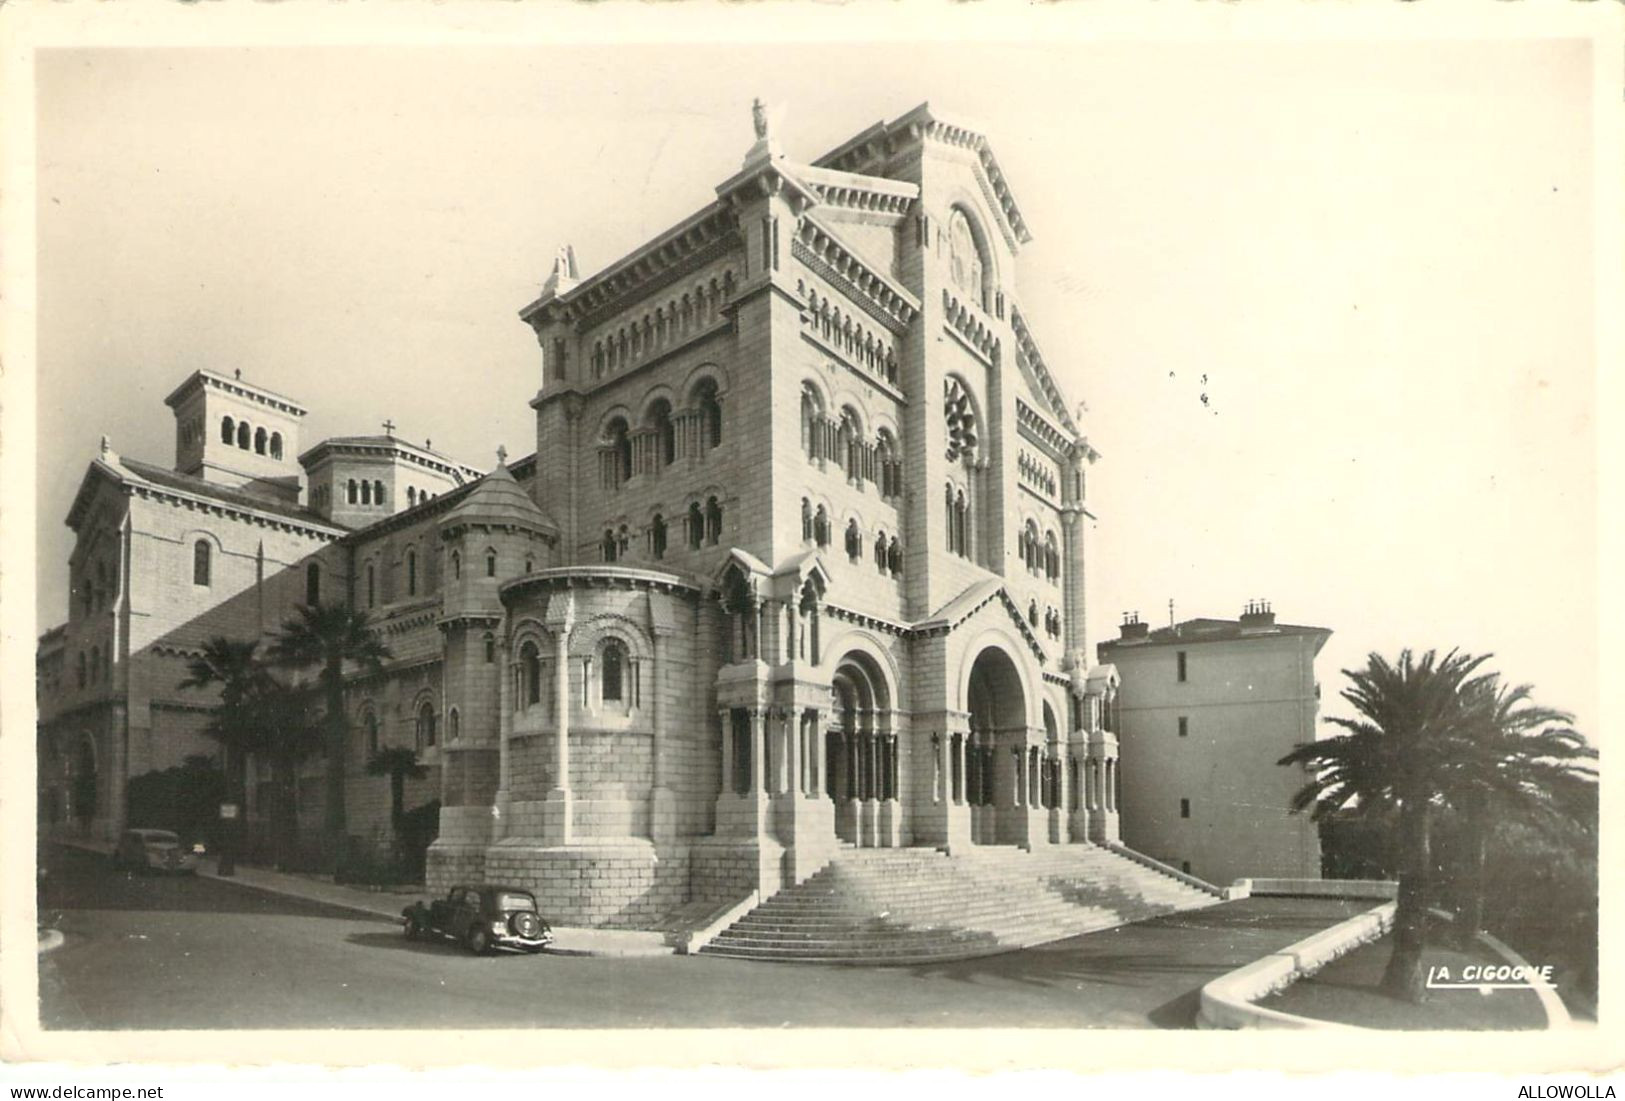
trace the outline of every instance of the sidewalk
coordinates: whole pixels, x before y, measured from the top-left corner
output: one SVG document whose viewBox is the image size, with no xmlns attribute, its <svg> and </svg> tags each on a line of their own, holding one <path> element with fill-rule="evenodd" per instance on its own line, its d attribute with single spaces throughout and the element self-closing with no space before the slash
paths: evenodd
<svg viewBox="0 0 1625 1101">
<path fill-rule="evenodd" d="M 286 873 L 239 863 L 232 877 L 219 877 L 216 858 L 206 857 L 199 861 L 199 875 L 252 889 L 351 910 L 372 917 L 399 923 L 403 907 L 428 896 L 422 887 L 371 888 L 339 884 L 317 876 Z M 553 926 L 555 940 L 545 951 L 552 954 L 582 956 L 639 957 L 672 955 L 675 951 L 659 932 L 596 929 Z M 112 844 L 91 839 L 55 838 L 49 842 L 104 854 L 112 853 Z"/>
</svg>

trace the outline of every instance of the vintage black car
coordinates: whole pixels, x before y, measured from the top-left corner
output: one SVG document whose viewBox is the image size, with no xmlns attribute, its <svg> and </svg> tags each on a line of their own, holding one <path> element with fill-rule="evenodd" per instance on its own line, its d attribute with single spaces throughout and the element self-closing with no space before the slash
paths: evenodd
<svg viewBox="0 0 1625 1101">
<path fill-rule="evenodd" d="M 408 939 L 437 935 L 457 941 L 476 954 L 484 954 L 496 947 L 508 947 L 533 952 L 539 951 L 553 940 L 549 924 L 541 918 L 533 894 L 521 888 L 498 885 L 459 885 L 451 888 L 446 897 L 412 905 L 402 911 L 404 931 Z"/>
</svg>

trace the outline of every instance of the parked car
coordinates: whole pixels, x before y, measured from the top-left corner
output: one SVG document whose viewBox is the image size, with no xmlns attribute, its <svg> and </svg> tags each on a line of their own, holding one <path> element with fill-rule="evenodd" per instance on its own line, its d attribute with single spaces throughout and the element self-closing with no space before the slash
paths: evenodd
<svg viewBox="0 0 1625 1101">
<path fill-rule="evenodd" d="M 203 847 L 200 843 L 189 847 L 183 846 L 177 834 L 169 830 L 136 828 L 124 831 L 112 854 L 113 866 L 117 869 L 167 872 L 179 874 L 195 874 Z"/>
<path fill-rule="evenodd" d="M 531 952 L 539 951 L 553 940 L 551 928 L 539 913 L 534 894 L 521 888 L 498 885 L 458 885 L 452 887 L 446 897 L 413 904 L 402 911 L 404 933 L 410 939 L 436 935 L 457 941 L 476 954 L 483 954 L 495 947 L 509 947 Z"/>
</svg>

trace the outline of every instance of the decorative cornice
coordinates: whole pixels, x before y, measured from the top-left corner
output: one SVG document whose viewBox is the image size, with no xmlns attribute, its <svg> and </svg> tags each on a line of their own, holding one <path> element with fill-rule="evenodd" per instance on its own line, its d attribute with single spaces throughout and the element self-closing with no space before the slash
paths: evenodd
<svg viewBox="0 0 1625 1101">
<path fill-rule="evenodd" d="M 911 636 L 920 638 L 949 634 L 995 600 L 1000 600 L 1004 606 L 1041 665 L 1047 661 L 1047 655 L 1043 645 L 1002 582 L 993 588 L 981 599 L 961 610 L 954 619 L 938 618 L 924 621 L 911 627 Z"/>
<path fill-rule="evenodd" d="M 507 581 L 499 587 L 500 598 L 506 606 L 517 595 L 533 589 L 545 591 L 557 589 L 590 588 L 621 588 L 663 592 L 697 600 L 702 594 L 699 587 L 676 575 L 658 571 L 603 565 L 599 566 L 571 566 L 550 568 Z"/>
<path fill-rule="evenodd" d="M 911 637 L 915 632 L 909 625 L 825 601 L 820 606 L 834 618 L 904 638 Z"/>
<path fill-rule="evenodd" d="M 894 332 L 903 333 L 918 313 L 921 304 L 913 294 L 871 265 L 854 250 L 845 245 L 835 233 L 809 216 L 803 216 L 798 223 L 792 249 L 793 256 L 827 281 L 838 287 L 857 305 Z"/>
<path fill-rule="evenodd" d="M 206 370 L 197 370 L 181 383 L 165 400 L 165 404 L 172 408 L 181 403 L 191 389 L 215 388 L 238 397 L 250 399 L 296 418 L 306 416 L 307 410 L 293 401 L 266 389 Z"/>
<path fill-rule="evenodd" d="M 348 440 L 341 437 L 321 441 L 298 457 L 299 465 L 308 470 L 330 454 L 386 458 L 391 460 L 402 459 L 452 478 L 462 484 L 483 477 L 485 472 L 442 456 L 404 440 L 389 438 L 377 440 Z"/>
<path fill-rule="evenodd" d="M 1054 457 L 1063 460 L 1070 458 L 1073 453 L 1073 443 L 1049 420 L 1018 396 L 1016 402 L 1019 433 L 1025 438 L 1052 453 Z"/>
<path fill-rule="evenodd" d="M 463 610 L 440 616 L 435 622 L 437 627 L 444 633 L 459 627 L 487 627 L 499 625 L 505 616 L 503 612 Z"/>
<path fill-rule="evenodd" d="M 728 204 L 718 199 L 683 222 L 561 295 L 554 294 L 538 299 L 520 310 L 520 318 L 535 329 L 548 320 L 562 320 L 572 323 L 602 315 L 631 294 L 652 293 L 661 278 L 677 278 L 672 269 L 691 262 L 695 254 L 721 244 L 736 232 L 736 219 Z"/>
<path fill-rule="evenodd" d="M 998 337 L 981 312 L 958 298 L 951 290 L 945 287 L 943 293 L 944 322 L 951 330 L 974 350 L 990 365 L 998 362 L 999 342 Z"/>
<path fill-rule="evenodd" d="M 320 527 L 303 523 L 271 513 L 264 513 L 245 507 L 232 505 L 145 483 L 122 481 L 122 491 L 128 496 L 167 502 L 175 506 L 191 507 L 234 520 L 246 520 L 261 527 L 316 537 L 328 541 L 337 541 L 345 534 L 341 529 Z"/>
<path fill-rule="evenodd" d="M 1067 411 L 1065 398 L 1056 384 L 1019 309 L 1012 302 L 1010 312 L 1012 329 L 1016 339 L 1018 355 L 1029 366 L 1045 397 L 1071 437 L 1080 436 L 1080 430 Z"/>
</svg>

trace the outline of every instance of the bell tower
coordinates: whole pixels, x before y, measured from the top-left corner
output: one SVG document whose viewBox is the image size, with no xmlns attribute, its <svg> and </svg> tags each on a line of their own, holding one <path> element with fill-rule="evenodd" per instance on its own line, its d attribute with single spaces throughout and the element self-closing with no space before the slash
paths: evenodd
<svg viewBox="0 0 1625 1101">
<path fill-rule="evenodd" d="M 194 372 L 164 400 L 174 413 L 176 428 L 176 472 L 217 484 L 245 489 L 296 504 L 300 494 L 299 466 L 297 462 L 299 422 L 308 411 L 296 402 L 243 380 L 240 371 L 229 377 L 204 369 Z"/>
</svg>

